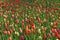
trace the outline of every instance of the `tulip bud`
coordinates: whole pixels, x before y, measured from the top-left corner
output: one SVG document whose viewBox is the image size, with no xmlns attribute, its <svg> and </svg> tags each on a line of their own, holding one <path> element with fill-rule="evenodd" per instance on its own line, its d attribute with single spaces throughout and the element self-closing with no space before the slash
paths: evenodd
<svg viewBox="0 0 60 40">
<path fill-rule="evenodd" d="M 15 31 L 15 33 L 18 37 L 19 36 L 19 32 Z"/>
<path fill-rule="evenodd" d="M 5 25 L 6 28 L 8 26 L 6 22 Z"/>
<path fill-rule="evenodd" d="M 43 22 L 46 22 L 48 20 L 44 19 Z"/>
<path fill-rule="evenodd" d="M 29 31 L 27 30 L 25 30 L 25 34 L 29 34 Z"/>
<path fill-rule="evenodd" d="M 46 34 L 44 34 L 43 37 L 45 40 L 47 38 Z"/>
<path fill-rule="evenodd" d="M 35 23 L 32 23 L 32 28 L 35 29 Z"/>
<path fill-rule="evenodd" d="M 6 22 L 6 18 L 4 18 L 4 22 Z"/>
<path fill-rule="evenodd" d="M 7 15 L 3 15 L 4 19 L 5 18 L 9 17 Z"/>
<path fill-rule="evenodd" d="M 41 29 L 38 29 L 38 33 L 40 34 L 41 33 Z"/>
<path fill-rule="evenodd" d="M 11 21 L 14 19 L 10 18 L 10 22 Z"/>
<path fill-rule="evenodd" d="M 29 34 L 31 32 L 28 28 L 28 30 L 25 30 L 25 34 Z"/>
<path fill-rule="evenodd" d="M 21 35 L 20 40 L 24 40 L 24 36 L 22 36 Z"/>
<path fill-rule="evenodd" d="M 8 37 L 8 40 L 12 40 L 12 37 Z"/>
<path fill-rule="evenodd" d="M 12 14 L 12 18 L 14 18 L 14 14 Z"/>
<path fill-rule="evenodd" d="M 4 34 L 8 34 L 7 33 L 6 29 L 5 31 L 3 31 Z"/>
<path fill-rule="evenodd" d="M 20 28 L 19 29 L 19 30 L 22 34 L 22 29 Z"/>
<path fill-rule="evenodd" d="M 31 31 L 33 33 L 35 33 L 35 29 L 32 28 Z"/>
<path fill-rule="evenodd" d="M 38 36 L 39 40 L 42 40 L 42 37 L 40 36 Z"/>
<path fill-rule="evenodd" d="M 44 12 L 48 12 L 48 9 L 44 9 Z"/>
<path fill-rule="evenodd" d="M 10 31 L 7 31 L 8 35 L 12 34 L 10 32 Z"/>
<path fill-rule="evenodd" d="M 60 40 L 60 35 L 58 33 L 57 38 Z"/>
<path fill-rule="evenodd" d="M 15 20 L 16 23 L 20 23 L 19 22 L 18 18 L 17 20 Z"/>
<path fill-rule="evenodd" d="M 38 17 L 37 21 L 38 19 L 38 23 L 41 23 L 41 21 L 39 17 Z"/>
<path fill-rule="evenodd" d="M 24 20 L 22 20 L 22 26 L 24 26 Z"/>
<path fill-rule="evenodd" d="M 58 26 L 54 25 L 53 28 L 56 29 L 57 27 Z"/>
<path fill-rule="evenodd" d="M 53 22 L 51 22 L 50 25 L 53 26 Z"/>
<path fill-rule="evenodd" d="M 16 30 L 15 29 L 12 25 L 12 30 Z"/>
<path fill-rule="evenodd" d="M 48 33 L 48 37 L 51 37 L 51 35 L 52 34 Z"/>
<path fill-rule="evenodd" d="M 46 27 L 42 26 L 42 30 L 45 31 L 46 29 Z"/>
</svg>

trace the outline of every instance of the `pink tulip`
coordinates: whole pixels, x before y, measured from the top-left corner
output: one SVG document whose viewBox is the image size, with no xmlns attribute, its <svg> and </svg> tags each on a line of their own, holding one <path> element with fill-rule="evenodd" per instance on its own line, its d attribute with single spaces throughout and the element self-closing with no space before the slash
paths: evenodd
<svg viewBox="0 0 60 40">
<path fill-rule="evenodd" d="M 24 36 L 22 36 L 21 35 L 20 40 L 24 40 Z"/>
</svg>

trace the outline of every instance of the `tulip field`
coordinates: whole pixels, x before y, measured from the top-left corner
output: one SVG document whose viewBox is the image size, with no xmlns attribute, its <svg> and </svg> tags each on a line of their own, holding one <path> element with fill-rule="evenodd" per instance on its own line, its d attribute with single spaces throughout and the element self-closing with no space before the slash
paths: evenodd
<svg viewBox="0 0 60 40">
<path fill-rule="evenodd" d="M 60 0 L 0 0 L 0 40 L 60 40 Z"/>
</svg>

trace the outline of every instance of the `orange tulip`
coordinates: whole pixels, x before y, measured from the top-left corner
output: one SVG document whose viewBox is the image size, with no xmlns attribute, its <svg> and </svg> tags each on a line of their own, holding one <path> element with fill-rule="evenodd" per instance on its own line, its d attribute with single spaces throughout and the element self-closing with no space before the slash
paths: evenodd
<svg viewBox="0 0 60 40">
<path fill-rule="evenodd" d="M 7 33 L 6 29 L 5 31 L 3 31 L 4 34 L 8 34 Z"/>
<path fill-rule="evenodd" d="M 12 37 L 8 37 L 8 40 L 12 40 Z"/>
</svg>

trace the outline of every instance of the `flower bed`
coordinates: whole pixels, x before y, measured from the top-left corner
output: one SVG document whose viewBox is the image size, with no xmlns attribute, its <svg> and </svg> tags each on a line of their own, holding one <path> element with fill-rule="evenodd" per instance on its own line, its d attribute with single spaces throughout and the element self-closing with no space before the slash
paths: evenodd
<svg viewBox="0 0 60 40">
<path fill-rule="evenodd" d="M 57 0 L 44 0 L 46 1 L 42 0 L 1 0 L 0 3 L 0 40 L 60 40 L 60 1 L 59 0 L 55 1 Z"/>
</svg>

